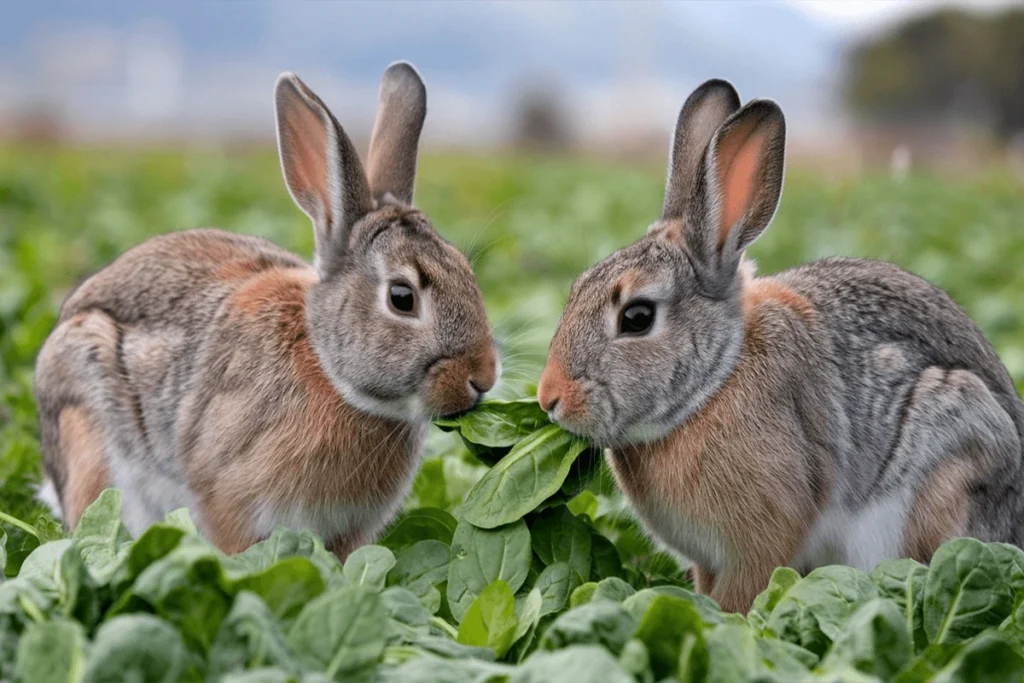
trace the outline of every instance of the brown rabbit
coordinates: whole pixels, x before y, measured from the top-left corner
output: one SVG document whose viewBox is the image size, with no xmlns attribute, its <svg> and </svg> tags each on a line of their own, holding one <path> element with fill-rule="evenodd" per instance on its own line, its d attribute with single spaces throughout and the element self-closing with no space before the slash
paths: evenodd
<svg viewBox="0 0 1024 683">
<path fill-rule="evenodd" d="M 411 485 L 429 418 L 469 410 L 497 380 L 498 359 L 479 290 L 467 259 L 438 236 L 425 216 L 411 207 L 418 141 L 426 111 L 426 91 L 414 68 L 398 62 L 385 71 L 366 173 L 349 138 L 327 108 L 294 74 L 282 74 L 276 86 L 278 140 L 285 181 L 296 202 L 312 220 L 315 231 L 315 266 L 265 240 L 212 230 L 188 231 L 157 237 L 129 251 L 79 287 L 63 305 L 58 323 L 38 356 L 36 382 L 47 490 L 59 497 L 67 527 L 73 529 L 86 506 L 108 485 L 124 491 L 124 522 L 134 534 L 175 508 L 190 507 L 201 529 L 224 551 L 238 551 L 268 535 L 276 525 L 315 530 L 339 557 L 374 537 L 390 520 Z"/>
<path fill-rule="evenodd" d="M 729 610 L 745 612 L 780 564 L 803 570 L 838 562 L 868 569 L 883 559 L 907 555 L 926 562 L 941 541 L 957 534 L 1021 544 L 1021 439 L 1024 409 L 1008 373 L 976 326 L 943 291 L 891 264 L 855 259 L 828 259 L 757 279 L 742 254 L 771 221 L 781 195 L 786 123 L 776 103 L 757 99 L 742 107 L 733 86 L 717 79 L 698 88 L 682 107 L 675 133 L 662 216 L 638 242 L 617 252 L 582 275 L 573 286 L 540 381 L 538 399 L 556 422 L 604 446 L 613 472 L 646 528 L 672 549 L 694 561 L 697 588 Z"/>
</svg>

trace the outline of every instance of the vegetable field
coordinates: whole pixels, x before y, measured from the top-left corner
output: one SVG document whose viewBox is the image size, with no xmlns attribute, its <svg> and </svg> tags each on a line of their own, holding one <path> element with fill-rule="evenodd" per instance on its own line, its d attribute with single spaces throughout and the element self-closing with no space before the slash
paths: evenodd
<svg viewBox="0 0 1024 683">
<path fill-rule="evenodd" d="M 944 545 L 927 568 L 908 559 L 884 563 L 869 574 L 845 567 L 824 567 L 804 577 L 780 567 L 748 615 L 724 614 L 711 599 L 694 594 L 685 567 L 644 539 L 596 451 L 550 423 L 531 395 L 571 280 L 588 265 L 640 235 L 660 207 L 663 169 L 585 160 L 432 156 L 421 163 L 417 199 L 441 233 L 472 257 L 504 358 L 505 376 L 492 398 L 466 416 L 437 422 L 406 509 L 376 545 L 362 547 L 341 564 L 310 533 L 282 530 L 238 556 L 223 556 L 199 536 L 187 512 L 178 511 L 133 540 L 120 523 L 120 494 L 109 490 L 92 506 L 70 539 L 32 496 L 40 475 L 38 433 L 31 389 L 33 358 L 52 327 L 60 302 L 75 283 L 150 235 L 187 227 L 213 226 L 264 236 L 308 256 L 312 246 L 312 228 L 288 198 L 272 151 L 12 150 L 0 153 L 0 568 L 0 681 L 610 681 L 1024 681 L 1024 551 L 960 538 Z M 778 217 L 750 254 L 765 273 L 831 253 L 892 259 L 947 289 L 981 325 L 1018 381 L 1024 380 L 1024 270 L 1024 185 L 1002 171 L 971 179 L 836 179 L 796 168 L 790 171 Z"/>
</svg>

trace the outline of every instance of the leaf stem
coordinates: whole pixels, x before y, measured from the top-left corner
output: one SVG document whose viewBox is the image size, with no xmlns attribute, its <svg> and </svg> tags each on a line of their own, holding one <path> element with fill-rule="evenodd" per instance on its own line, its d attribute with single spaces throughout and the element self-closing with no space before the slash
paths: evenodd
<svg viewBox="0 0 1024 683">
<path fill-rule="evenodd" d="M 433 616 L 429 619 L 431 624 L 448 635 L 453 639 L 457 639 L 458 631 L 444 620 L 437 616 Z"/>
<path fill-rule="evenodd" d="M 40 538 L 40 534 L 36 528 L 12 516 L 0 511 L 0 521 L 5 522 L 11 525 L 19 528 L 38 539 Z"/>
</svg>

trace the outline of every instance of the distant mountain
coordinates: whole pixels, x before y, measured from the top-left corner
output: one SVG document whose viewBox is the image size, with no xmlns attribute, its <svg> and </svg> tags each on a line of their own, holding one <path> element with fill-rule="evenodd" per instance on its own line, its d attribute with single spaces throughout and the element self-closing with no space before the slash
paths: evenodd
<svg viewBox="0 0 1024 683">
<path fill-rule="evenodd" d="M 489 122 L 506 118 L 510 93 L 533 77 L 556 84 L 579 109 L 594 101 L 613 108 L 619 94 L 641 85 L 679 103 L 693 86 L 711 76 L 731 78 L 744 96 L 773 96 L 796 115 L 813 121 L 827 107 L 839 62 L 840 36 L 793 6 L 775 2 L 610 3 L 468 2 L 457 0 L 391 2 L 272 2 L 181 0 L 174 2 L 109 2 L 93 0 L 6 3 L 0 19 L 0 92 L 10 95 L 6 104 L 42 101 L 60 109 L 73 124 L 92 129 L 153 124 L 206 128 L 212 131 L 260 129 L 269 121 L 269 93 L 277 72 L 288 69 L 300 73 L 336 107 L 364 119 L 372 108 L 373 92 L 382 69 L 394 59 L 408 59 L 418 66 L 431 88 L 432 114 L 474 126 L 486 138 Z M 659 119 L 671 119 L 672 112 L 659 112 Z"/>
</svg>

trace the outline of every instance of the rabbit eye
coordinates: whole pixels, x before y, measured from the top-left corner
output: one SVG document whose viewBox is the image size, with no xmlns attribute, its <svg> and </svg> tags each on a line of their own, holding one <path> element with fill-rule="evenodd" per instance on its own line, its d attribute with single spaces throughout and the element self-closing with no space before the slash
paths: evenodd
<svg viewBox="0 0 1024 683">
<path fill-rule="evenodd" d="M 638 301 L 632 303 L 625 308 L 620 319 L 619 330 L 620 334 L 625 335 L 641 335 L 647 332 L 651 327 L 654 321 L 654 314 L 655 308 L 653 303 L 648 301 Z"/>
<path fill-rule="evenodd" d="M 391 284 L 389 290 L 389 304 L 392 310 L 397 313 L 403 315 L 413 315 L 415 312 L 415 305 L 416 303 L 414 291 L 409 285 L 400 282 Z"/>
</svg>

